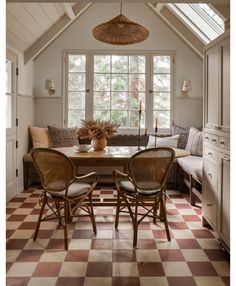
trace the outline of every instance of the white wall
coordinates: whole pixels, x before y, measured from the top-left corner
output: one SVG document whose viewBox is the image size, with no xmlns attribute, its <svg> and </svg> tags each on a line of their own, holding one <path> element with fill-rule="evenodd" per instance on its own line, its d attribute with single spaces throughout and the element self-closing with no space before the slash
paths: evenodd
<svg viewBox="0 0 236 286">
<path fill-rule="evenodd" d="M 98 3 L 93 5 L 87 10 L 68 28 L 42 53 L 36 58 L 34 66 L 34 95 L 42 97 L 47 95 L 47 91 L 44 88 L 46 77 L 55 80 L 56 96 L 63 96 L 63 62 L 62 60 L 63 50 L 69 49 L 80 50 L 96 50 L 109 51 L 107 50 L 136 51 L 142 50 L 151 51 L 174 51 L 176 55 L 175 69 L 176 73 L 174 89 L 175 98 L 174 105 L 174 115 L 175 123 L 189 126 L 189 124 L 197 126 L 202 124 L 202 109 L 200 113 L 185 112 L 186 105 L 179 104 L 177 97 L 181 97 L 181 89 L 183 80 L 191 80 L 192 84 L 192 89 L 189 96 L 196 99 L 192 101 L 185 97 L 185 103 L 193 109 L 195 104 L 201 108 L 202 104 L 203 85 L 202 76 L 203 63 L 201 58 L 188 46 L 183 41 L 178 35 L 174 32 L 146 5 L 142 3 L 126 3 L 123 7 L 123 14 L 132 19 L 143 24 L 149 28 L 150 32 L 150 36 L 143 42 L 136 44 L 125 46 L 114 46 L 102 43 L 93 38 L 91 31 L 98 24 L 106 21 L 119 14 L 120 8 L 120 3 Z M 63 122 L 63 100 L 57 100 L 54 110 L 51 105 L 44 104 L 42 110 L 42 102 L 40 105 L 36 104 L 36 114 L 35 123 L 40 126 L 47 125 L 47 116 L 55 115 L 56 121 L 52 122 L 56 125 L 62 126 Z"/>
</svg>

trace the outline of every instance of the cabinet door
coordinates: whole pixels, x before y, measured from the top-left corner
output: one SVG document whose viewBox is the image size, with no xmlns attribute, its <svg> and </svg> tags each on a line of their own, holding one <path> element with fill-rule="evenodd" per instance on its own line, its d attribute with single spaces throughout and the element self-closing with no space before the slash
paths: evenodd
<svg viewBox="0 0 236 286">
<path fill-rule="evenodd" d="M 219 192 L 220 190 L 219 207 L 220 210 L 219 215 L 219 221 L 218 230 L 220 238 L 224 241 L 228 248 L 230 248 L 230 158 L 229 156 L 222 153 L 220 153 L 220 171 Z"/>
<path fill-rule="evenodd" d="M 204 158 L 203 167 L 203 192 L 202 190 L 203 198 L 203 215 L 204 217 L 210 225 L 214 228 L 216 228 L 217 222 L 217 206 L 218 202 L 217 185 L 217 164 L 214 162 L 210 160 Z"/>
<path fill-rule="evenodd" d="M 230 46 L 229 39 L 223 43 L 221 47 L 221 59 L 222 67 L 221 80 L 221 84 L 222 88 L 221 89 L 222 92 L 221 97 L 221 113 L 220 126 L 222 131 L 229 132 L 230 130 Z"/>
</svg>

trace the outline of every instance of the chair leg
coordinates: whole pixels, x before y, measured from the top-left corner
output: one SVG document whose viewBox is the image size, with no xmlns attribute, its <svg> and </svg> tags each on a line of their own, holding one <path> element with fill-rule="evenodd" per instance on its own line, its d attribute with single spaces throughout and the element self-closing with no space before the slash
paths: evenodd
<svg viewBox="0 0 236 286">
<path fill-rule="evenodd" d="M 122 199 L 121 198 L 119 194 L 119 192 L 117 189 L 117 204 L 116 211 L 115 224 L 115 228 L 118 228 L 119 220 L 119 216 L 121 204 Z"/>
<path fill-rule="evenodd" d="M 158 207 L 158 202 L 157 198 L 155 198 L 153 210 L 153 223 L 156 224 L 157 213 Z"/>
<path fill-rule="evenodd" d="M 37 225 L 34 233 L 33 240 L 35 241 L 37 238 L 38 233 L 42 219 L 43 212 L 47 201 L 47 197 L 45 193 L 44 194 L 43 202 L 42 204 L 40 212 L 38 219 Z"/>
<path fill-rule="evenodd" d="M 68 231 L 67 227 L 68 219 L 68 203 L 65 199 L 64 204 L 64 238 L 65 246 L 65 250 L 68 250 Z"/>
<path fill-rule="evenodd" d="M 90 193 L 89 197 L 90 207 L 89 205 L 90 209 L 90 216 L 93 228 L 93 231 L 95 235 L 97 232 L 96 224 L 93 208 L 92 197 L 92 193 Z"/>
<path fill-rule="evenodd" d="M 167 220 L 166 209 L 164 197 L 162 196 L 161 200 L 160 201 L 161 208 L 163 211 L 162 216 L 165 227 L 166 232 L 168 241 L 171 241 L 171 237 L 170 235 L 169 228 Z"/>
<path fill-rule="evenodd" d="M 133 229 L 134 233 L 133 240 L 133 247 L 136 247 L 137 243 L 138 229 L 138 225 L 137 221 L 138 215 L 138 202 L 136 198 L 135 205 L 135 210 L 133 224 Z"/>
<path fill-rule="evenodd" d="M 191 175 L 189 175 L 189 182 L 190 196 L 190 204 L 193 206 L 195 206 L 196 200 L 196 198 L 193 192 L 192 193 L 193 185 L 193 180 Z"/>
</svg>

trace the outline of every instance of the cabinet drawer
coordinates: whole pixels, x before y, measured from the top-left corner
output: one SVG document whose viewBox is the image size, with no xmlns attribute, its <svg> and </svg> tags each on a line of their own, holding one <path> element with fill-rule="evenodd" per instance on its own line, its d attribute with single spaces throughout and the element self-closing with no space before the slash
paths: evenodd
<svg viewBox="0 0 236 286">
<path fill-rule="evenodd" d="M 218 146 L 219 138 L 218 136 L 214 135 L 211 134 L 210 140 L 210 144 L 215 145 L 213 146 Z"/>
<path fill-rule="evenodd" d="M 218 159 L 218 151 L 212 149 L 207 147 L 204 147 L 204 157 L 217 161 Z"/>
<path fill-rule="evenodd" d="M 217 177 L 217 164 L 213 162 L 212 164 L 208 159 L 204 159 L 203 172 L 203 214 L 206 219 L 212 226 L 212 227 L 216 228 L 217 222 L 217 208 L 218 210 L 217 204 L 218 200 L 217 183 L 218 178 Z"/>
<path fill-rule="evenodd" d="M 205 133 L 204 136 L 204 142 L 206 143 L 210 143 L 211 141 L 211 134 L 207 133 Z"/>
<path fill-rule="evenodd" d="M 230 139 L 229 138 L 219 137 L 219 145 L 220 147 L 225 149 L 230 150 Z"/>
</svg>

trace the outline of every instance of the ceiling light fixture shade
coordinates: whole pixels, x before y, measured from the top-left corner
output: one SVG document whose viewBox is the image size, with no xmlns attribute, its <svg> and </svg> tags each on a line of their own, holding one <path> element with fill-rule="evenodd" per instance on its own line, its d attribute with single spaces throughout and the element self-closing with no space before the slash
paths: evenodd
<svg viewBox="0 0 236 286">
<path fill-rule="evenodd" d="M 138 43 L 143 41 L 149 36 L 149 31 L 146 27 L 131 20 L 125 16 L 124 16 L 121 11 L 120 15 L 119 15 L 107 22 L 101 24 L 95 27 L 92 32 L 94 37 L 98 40 L 102 42 L 114 45 L 126 45 Z"/>
</svg>

